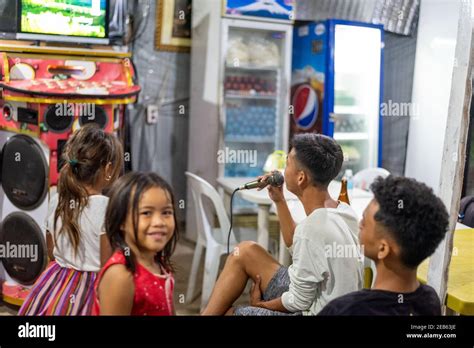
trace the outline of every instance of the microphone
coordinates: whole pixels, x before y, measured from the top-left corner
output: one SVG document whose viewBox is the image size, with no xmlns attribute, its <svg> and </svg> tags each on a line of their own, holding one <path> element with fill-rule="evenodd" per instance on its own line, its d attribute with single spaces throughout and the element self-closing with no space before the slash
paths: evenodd
<svg viewBox="0 0 474 348">
<path fill-rule="evenodd" d="M 259 188 L 263 188 L 269 185 L 277 187 L 282 185 L 284 182 L 284 176 L 278 171 L 276 171 L 271 173 L 271 175 L 264 180 L 258 179 L 247 183 L 242 186 L 239 187 L 238 190 L 252 189 Z"/>
</svg>

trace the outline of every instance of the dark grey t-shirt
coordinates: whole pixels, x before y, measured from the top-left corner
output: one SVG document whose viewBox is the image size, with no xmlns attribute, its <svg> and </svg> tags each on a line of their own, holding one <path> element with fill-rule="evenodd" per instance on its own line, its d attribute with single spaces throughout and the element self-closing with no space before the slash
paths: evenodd
<svg viewBox="0 0 474 348">
<path fill-rule="evenodd" d="M 376 290 L 366 289 L 359 291 L 350 293 L 333 300 L 324 307 L 318 314 L 324 316 L 334 315 L 339 316 L 353 315 L 372 316 L 381 316 L 385 315 L 396 316 L 424 315 L 433 316 L 437 316 L 441 315 L 441 310 L 440 301 L 434 289 L 426 285 L 421 285 L 418 289 L 411 293 L 399 293 L 381 290 Z"/>
</svg>

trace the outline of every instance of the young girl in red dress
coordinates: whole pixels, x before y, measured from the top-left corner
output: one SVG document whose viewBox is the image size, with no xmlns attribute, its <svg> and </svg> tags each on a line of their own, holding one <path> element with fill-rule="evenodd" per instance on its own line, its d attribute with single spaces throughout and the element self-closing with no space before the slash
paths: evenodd
<svg viewBox="0 0 474 348">
<path fill-rule="evenodd" d="M 113 255 L 101 270 L 95 284 L 95 299 L 93 315 L 174 315 L 173 296 L 174 281 L 170 259 L 178 238 L 178 234 L 172 189 L 161 177 L 154 173 L 142 173 L 134 172 L 126 175 L 118 180 L 111 189 L 109 204 L 107 208 L 105 227 L 110 243 L 115 250 Z"/>
</svg>

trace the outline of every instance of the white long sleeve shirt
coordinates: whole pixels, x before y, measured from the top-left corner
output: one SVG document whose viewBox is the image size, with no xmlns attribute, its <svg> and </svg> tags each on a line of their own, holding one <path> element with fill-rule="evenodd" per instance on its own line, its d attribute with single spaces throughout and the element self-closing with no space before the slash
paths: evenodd
<svg viewBox="0 0 474 348">
<path fill-rule="evenodd" d="M 341 202 L 337 208 L 321 208 L 314 211 L 296 227 L 293 238 L 293 245 L 289 248 L 293 261 L 288 270 L 290 281 L 289 291 L 285 292 L 281 299 L 284 307 L 291 312 L 303 311 L 304 315 L 315 315 L 329 302 L 333 299 L 353 291 L 361 290 L 363 282 L 363 254 L 360 249 L 358 238 L 358 218 L 350 206 Z"/>
</svg>

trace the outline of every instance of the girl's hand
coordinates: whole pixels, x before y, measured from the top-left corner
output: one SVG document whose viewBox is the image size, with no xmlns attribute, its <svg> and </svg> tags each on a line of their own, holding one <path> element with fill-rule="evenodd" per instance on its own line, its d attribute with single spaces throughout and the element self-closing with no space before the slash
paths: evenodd
<svg viewBox="0 0 474 348">
<path fill-rule="evenodd" d="M 269 185 L 267 185 L 268 192 L 270 199 L 276 203 L 279 203 L 285 200 L 283 192 L 283 185 L 277 187 Z M 265 174 L 267 175 L 260 176 L 257 178 L 264 181 L 268 179 L 267 178 L 271 176 L 271 174 Z M 259 191 L 263 189 L 264 188 L 258 188 L 257 191 Z"/>
<path fill-rule="evenodd" d="M 250 305 L 256 307 L 258 307 L 262 300 L 262 296 L 260 287 L 261 281 L 260 275 L 256 275 L 256 280 L 253 285 L 251 289 L 250 296 Z"/>
</svg>

